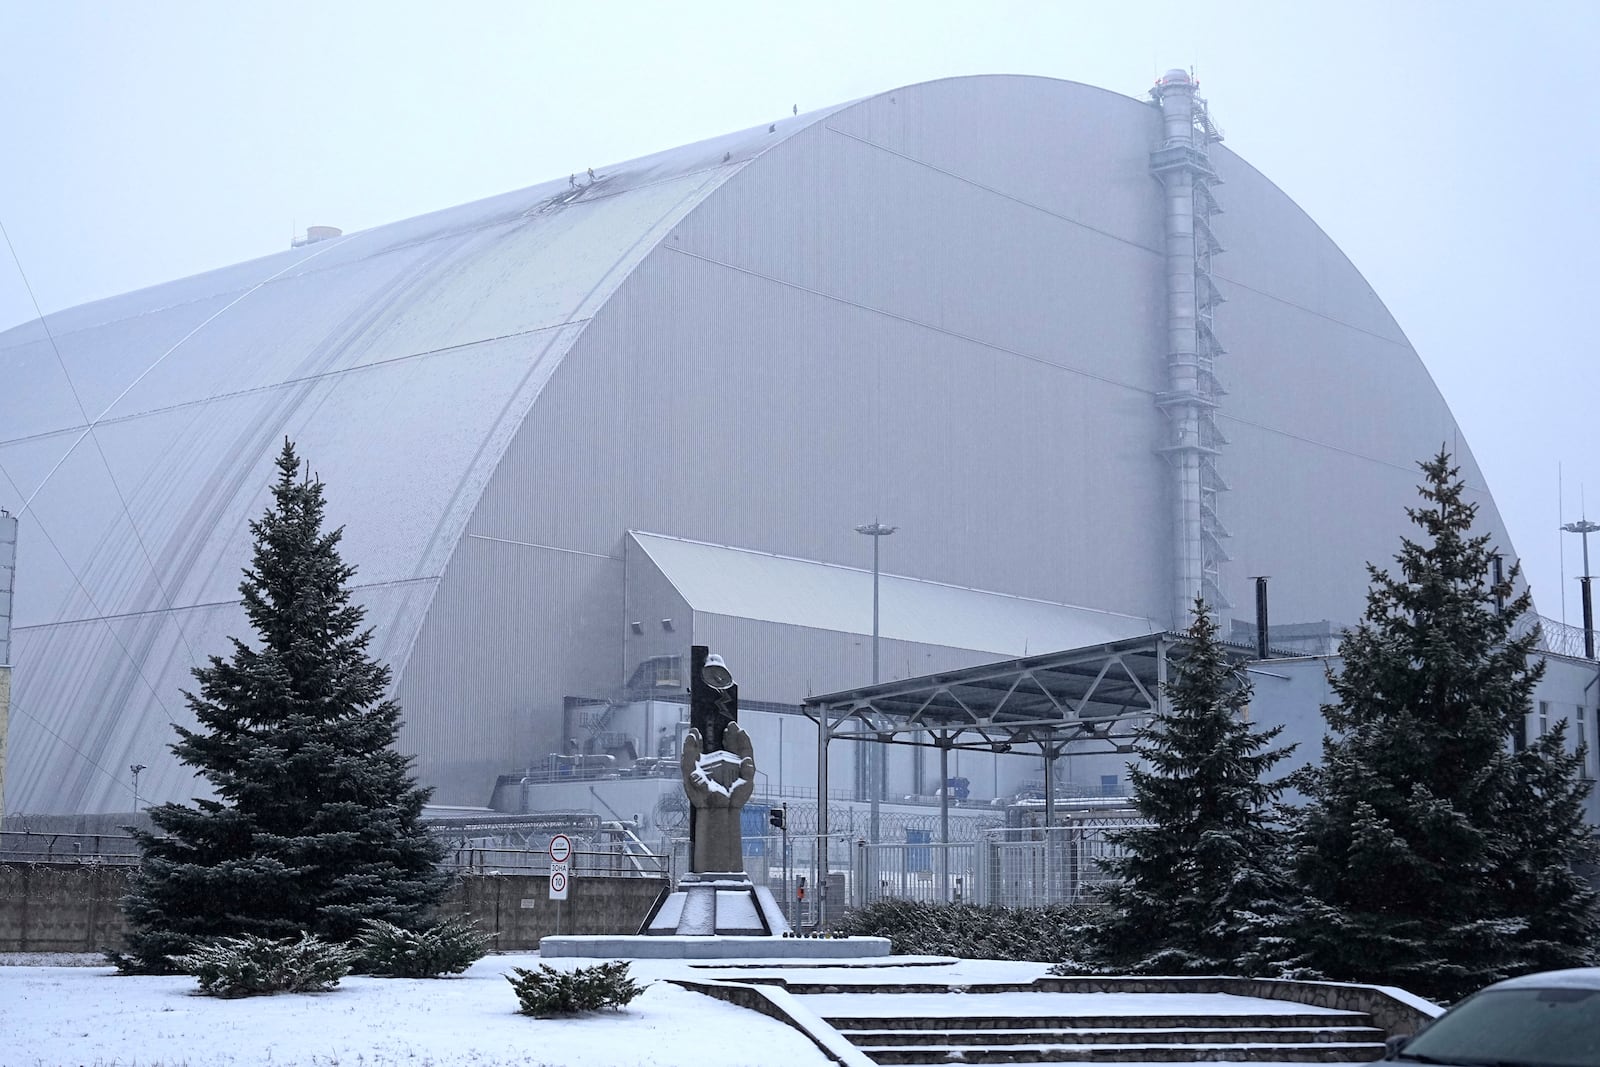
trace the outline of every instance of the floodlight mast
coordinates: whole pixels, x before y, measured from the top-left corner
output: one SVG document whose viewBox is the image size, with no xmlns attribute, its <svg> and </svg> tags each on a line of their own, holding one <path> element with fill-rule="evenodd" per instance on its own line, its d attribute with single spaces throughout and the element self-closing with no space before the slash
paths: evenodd
<svg viewBox="0 0 1600 1067">
<path fill-rule="evenodd" d="M 872 683 L 877 684 L 880 679 L 879 641 L 880 637 L 879 613 L 880 601 L 880 543 L 882 538 L 895 532 L 898 527 L 885 525 L 875 520 L 873 523 L 854 526 L 856 533 L 871 536 L 873 545 L 872 589 L 873 593 L 872 633 Z M 874 747 L 868 751 L 869 833 L 871 842 L 875 847 L 880 841 L 880 800 L 886 775 L 886 753 L 881 742 L 876 742 Z M 875 851 L 870 858 L 875 861 Z"/>
<path fill-rule="evenodd" d="M 1583 576 L 1579 579 L 1581 586 L 1585 658 L 1595 659 L 1595 636 L 1587 539 L 1590 532 L 1600 531 L 1600 523 L 1592 522 L 1585 517 L 1576 522 L 1563 524 L 1561 528 L 1564 532 L 1580 534 L 1582 539 Z"/>
<path fill-rule="evenodd" d="M 876 522 L 868 524 L 856 525 L 855 532 L 873 537 L 873 612 L 872 635 L 872 681 L 875 685 L 880 679 L 879 640 L 879 608 L 880 554 L 879 543 L 881 538 L 893 534 L 899 528 Z"/>
</svg>

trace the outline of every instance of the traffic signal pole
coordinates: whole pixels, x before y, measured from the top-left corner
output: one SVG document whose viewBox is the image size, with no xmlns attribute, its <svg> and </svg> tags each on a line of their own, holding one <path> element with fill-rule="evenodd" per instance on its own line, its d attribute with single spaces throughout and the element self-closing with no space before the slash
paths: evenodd
<svg viewBox="0 0 1600 1067">
<path fill-rule="evenodd" d="M 789 893 L 791 877 L 789 834 L 787 824 L 787 803 L 783 802 L 782 807 L 769 809 L 769 825 L 780 829 L 782 836 L 782 864 L 784 893 Z M 797 908 L 792 899 L 790 903 L 791 926 L 796 933 L 799 929 Z"/>
</svg>

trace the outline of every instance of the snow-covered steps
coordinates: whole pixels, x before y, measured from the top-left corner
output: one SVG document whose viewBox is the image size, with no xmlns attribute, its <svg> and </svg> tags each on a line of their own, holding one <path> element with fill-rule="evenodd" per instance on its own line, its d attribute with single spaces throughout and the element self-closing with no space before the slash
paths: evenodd
<svg viewBox="0 0 1600 1067">
<path fill-rule="evenodd" d="M 1385 1033 L 1368 1012 L 1312 1006 L 1264 998 L 1215 993 L 1062 993 L 1012 985 L 933 988 L 902 985 L 865 994 L 866 990 L 789 985 L 796 998 L 878 1065 L 1065 1062 L 1130 1063 L 1186 1062 L 1363 1063 L 1382 1058 Z"/>
<path fill-rule="evenodd" d="M 843 1036 L 878 1064 L 1077 1062 L 1129 1063 L 1170 1062 L 1261 1062 L 1288 1063 L 1369 1062 L 1383 1056 L 1383 1032 L 1357 1018 L 1344 1021 L 1353 1025 L 1297 1029 L 1237 1019 L 1199 1019 L 1192 1022 L 1156 1017 L 1120 1019 L 1121 1025 L 1089 1027 L 1087 1019 L 985 1019 L 982 1027 L 960 1028 L 968 1020 L 900 1019 L 891 1028 L 871 1028 L 876 1019 L 828 1020 Z"/>
<path fill-rule="evenodd" d="M 706 976 L 673 980 L 678 984 L 781 1019 L 808 1034 L 831 1061 L 844 1067 L 962 1063 L 1088 1062 L 1128 1065 L 1164 1063 L 1247 1063 L 1261 1067 L 1307 1063 L 1365 1063 L 1381 1059 L 1386 1036 L 1415 1032 L 1443 1009 L 1398 989 L 1335 983 L 1217 977 L 1062 977 L 1042 975 L 1043 964 L 891 957 L 839 966 L 802 967 L 789 961 L 732 966 L 698 965 Z"/>
</svg>

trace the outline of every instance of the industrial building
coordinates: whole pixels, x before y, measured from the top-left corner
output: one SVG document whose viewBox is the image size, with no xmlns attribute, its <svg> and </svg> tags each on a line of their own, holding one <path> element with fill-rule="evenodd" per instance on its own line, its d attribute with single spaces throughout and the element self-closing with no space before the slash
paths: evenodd
<svg viewBox="0 0 1600 1067">
<path fill-rule="evenodd" d="M 1357 269 L 1291 199 L 1222 143 L 1195 80 L 1175 70 L 1140 98 L 1039 76 L 962 77 L 906 87 L 624 163 L 587 168 L 503 196 L 352 234 L 325 227 L 267 257 L 56 313 L 0 334 L 0 503 L 18 518 L 4 811 L 91 813 L 190 797 L 202 788 L 168 751 L 192 668 L 248 632 L 236 589 L 285 436 L 327 484 L 329 511 L 407 720 L 401 741 L 439 805 L 513 812 L 577 805 L 672 830 L 671 776 L 690 644 L 711 645 L 735 671 L 768 797 L 817 795 L 817 726 L 798 709 L 816 694 L 1182 630 L 1196 595 L 1250 631 L 1257 576 L 1269 576 L 1274 655 L 1325 655 L 1364 609 L 1367 562 L 1387 563 L 1408 531 L 1420 460 L 1447 447 L 1461 464 L 1482 525 L 1510 560 L 1516 555 L 1469 447 L 1416 351 Z M 958 752 L 944 778 L 929 759 L 897 754 L 881 775 L 844 745 L 828 780 L 855 796 L 928 797 L 958 778 L 973 804 L 1014 795 L 1042 772 L 1017 754 Z M 1571 657 L 1547 679 L 1546 705 L 1599 737 L 1593 664 Z M 1297 698 L 1261 683 L 1261 703 L 1303 740 L 1315 737 L 1321 661 L 1296 659 Z M 1115 755 L 1061 762 L 1050 784 L 1116 792 Z"/>
</svg>

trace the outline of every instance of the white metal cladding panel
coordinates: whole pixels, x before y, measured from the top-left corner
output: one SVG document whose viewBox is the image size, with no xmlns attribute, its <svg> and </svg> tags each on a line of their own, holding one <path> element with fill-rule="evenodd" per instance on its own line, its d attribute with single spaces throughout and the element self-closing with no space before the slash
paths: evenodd
<svg viewBox="0 0 1600 1067">
<path fill-rule="evenodd" d="M 612 695 L 621 684 L 623 562 L 620 555 L 596 557 L 468 536 L 462 540 L 414 646 L 397 692 L 408 722 L 399 742 L 403 751 L 416 755 L 420 779 L 436 787 L 435 804 L 485 804 L 497 775 L 528 765 L 558 741 L 565 695 Z"/>
<path fill-rule="evenodd" d="M 512 434 L 576 327 L 227 397 L 105 424 L 67 456 L 35 498 L 26 523 L 35 536 L 17 622 L 24 625 L 236 599 L 239 573 L 252 551 L 248 525 L 268 506 L 272 455 L 288 434 L 327 486 L 330 526 L 346 525 L 342 551 L 367 584 L 437 575 L 503 440 Z M 0 446 L 0 462 L 17 482 L 31 489 L 51 472 L 76 435 L 57 435 Z"/>
<path fill-rule="evenodd" d="M 146 764 L 140 783 L 140 798 L 154 803 L 208 794 L 208 787 L 177 762 L 167 747 L 177 738 L 170 724 L 194 725 L 181 691 L 196 688 L 190 669 L 210 653 L 226 653 L 229 636 L 246 639 L 251 635 L 241 606 L 232 602 L 167 613 L 161 612 L 17 629 L 14 634 L 17 661 L 31 666 L 14 672 L 5 802 L 10 812 L 84 812 L 127 811 L 132 807 L 128 765 Z M 376 623 L 371 653 L 390 661 L 414 631 L 426 609 L 431 583 L 405 583 L 377 588 L 355 588 L 354 600 L 368 609 L 368 621 Z"/>
<path fill-rule="evenodd" d="M 246 524 L 262 512 L 277 447 L 287 434 L 330 487 L 330 520 L 348 526 L 344 552 L 367 582 L 400 582 L 437 576 L 502 449 L 571 339 L 666 227 L 742 163 L 806 124 L 808 117 L 773 135 L 762 128 L 611 168 L 567 205 L 572 187 L 561 181 L 54 315 L 64 361 L 39 345 L 43 327 L 32 324 L 0 336 L 0 425 L 27 434 L 0 441 L 1 504 L 33 498 L 22 540 L 32 569 L 17 606 L 21 625 L 64 624 L 37 634 L 38 657 L 20 664 L 39 683 L 23 690 L 13 740 L 31 762 L 8 801 L 41 810 L 75 810 L 114 802 L 84 782 L 67 782 L 30 730 L 105 737 L 99 761 L 114 768 L 136 760 L 152 767 L 144 784 L 153 802 L 188 794 L 168 756 L 105 722 L 141 722 L 159 701 L 128 681 L 158 674 L 170 700 L 177 684 L 152 662 L 164 645 L 182 644 L 167 605 L 230 604 L 250 545 Z M 385 636 L 384 659 L 401 668 L 421 617 L 376 600 L 371 620 Z M 139 641 L 108 644 L 96 636 L 102 616 L 131 614 L 142 622 Z M 82 436 L 82 414 L 67 396 L 63 362 L 94 417 L 117 401 L 91 440 Z M 195 657 L 225 650 L 224 630 L 187 632 Z M 12 413 L 33 410 L 35 397 L 48 417 L 25 422 Z"/>
<path fill-rule="evenodd" d="M 693 615 L 691 609 L 681 594 L 660 571 L 631 536 L 623 539 L 625 562 L 625 616 L 616 622 L 623 635 L 623 672 L 621 681 L 626 682 L 640 662 L 655 656 L 687 656 L 692 634 Z M 631 625 L 638 622 L 642 632 L 634 635 Z M 670 629 L 663 623 L 670 620 Z"/>
<path fill-rule="evenodd" d="M 647 262 L 562 366 L 500 467 L 474 519 L 473 532 L 591 551 L 611 551 L 619 530 L 632 526 L 823 560 L 869 562 L 871 546 L 850 527 L 877 514 L 904 527 L 884 545 L 888 569 L 981 588 L 1136 610 L 1150 578 L 1141 569 L 1164 542 L 1155 505 L 1163 466 L 1148 443 L 1158 417 L 1147 395 L 1031 361 L 997 357 L 990 348 L 683 256 L 665 255 Z"/>
<path fill-rule="evenodd" d="M 1244 422 L 1312 440 L 1324 446 L 1408 464 L 1419 439 L 1433 441 L 1432 449 L 1454 436 L 1454 421 L 1421 363 L 1408 346 L 1375 337 L 1328 318 L 1224 283 L 1226 318 L 1219 311 L 1217 331 L 1225 335 L 1228 352 L 1217 364 L 1227 390 L 1218 416 L 1227 423 Z"/>
<path fill-rule="evenodd" d="M 84 425 L 84 410 L 91 419 L 100 416 L 127 386 L 133 374 L 111 375 L 102 365 L 110 360 L 129 365 L 142 355 L 151 360 L 171 348 L 244 291 L 202 297 L 124 319 L 87 324 L 78 329 L 63 332 L 55 338 L 60 360 L 37 321 L 0 334 L 0 362 L 18 391 L 26 390 L 27 404 L 0 402 L 6 414 L 5 439 L 12 441 Z M 61 369 L 64 363 L 71 376 L 71 385 Z M 60 327 L 53 320 L 52 331 Z"/>
<path fill-rule="evenodd" d="M 1046 361 L 1150 391 L 1160 387 L 1162 334 L 1160 257 L 1155 251 L 986 185 L 835 131 L 855 112 L 851 110 L 796 137 L 738 176 L 684 223 L 664 248 L 706 258 L 733 270 L 752 272 L 774 285 L 795 287 L 919 325 L 926 334 L 943 333 L 985 341 L 1000 355 Z M 957 143 L 975 131 L 952 122 L 937 127 L 943 136 Z M 1022 172 L 1034 167 L 1022 143 L 1006 158 Z M 1159 226 L 1159 196 L 1152 182 L 1148 210 Z M 1106 146 L 1082 145 L 1077 150 L 1094 156 Z M 916 89 L 901 91 L 902 100 L 914 98 Z"/>
<path fill-rule="evenodd" d="M 1289 196 L 1225 146 L 1212 149 L 1211 160 L 1223 181 L 1214 194 L 1224 212 L 1213 221 L 1218 237 L 1226 252 L 1214 259 L 1214 274 L 1223 282 L 1257 291 L 1313 314 L 1326 316 L 1345 326 L 1409 348 L 1405 336 L 1373 289 L 1337 246 Z M 1239 319 L 1226 304 L 1217 314 Z"/>
<path fill-rule="evenodd" d="M 1420 472 L 1413 467 L 1331 449 L 1317 442 L 1242 425 L 1229 424 L 1229 506 L 1231 538 L 1227 546 L 1233 560 L 1225 573 L 1237 618 L 1253 616 L 1253 575 L 1269 575 L 1270 616 L 1275 623 L 1329 621 L 1338 626 L 1355 624 L 1364 610 L 1368 582 L 1366 562 L 1387 566 L 1409 532 L 1404 508 L 1415 505 Z"/>
<path fill-rule="evenodd" d="M 873 573 L 869 570 L 637 532 L 631 535 L 696 611 L 857 635 L 872 633 Z M 1148 633 L 1159 629 L 1150 620 L 884 573 L 879 576 L 880 636 L 921 644 L 985 651 L 1001 656 L 1021 656 L 1028 647 L 1036 651 L 1079 647 Z"/>
<path fill-rule="evenodd" d="M 695 174 L 624 195 L 599 197 L 538 216 L 443 234 L 424 244 L 394 244 L 388 227 L 340 240 L 373 248 L 368 256 L 332 267 L 308 261 L 289 274 L 239 295 L 221 314 L 175 348 L 170 338 L 194 318 L 191 304 L 154 315 L 181 317 L 173 330 L 137 332 L 118 327 L 65 333 L 58 341 L 76 387 L 95 418 L 110 406 L 109 418 L 218 398 L 531 332 L 587 318 L 652 240 L 652 230 L 700 195 L 710 179 Z M 37 346 L 29 346 L 28 362 L 45 386 L 64 381 L 59 367 L 38 357 Z M 75 413 L 64 425 L 81 427 L 83 419 Z"/>
<path fill-rule="evenodd" d="M 949 78 L 876 95 L 826 120 L 827 127 L 877 146 L 877 150 L 903 154 L 919 166 L 940 170 L 1081 226 L 1090 227 L 1157 252 L 1164 242 L 1159 197 L 1153 207 L 1149 154 L 1160 133 L 1160 115 L 1148 102 L 1087 85 L 1038 77 Z"/>
<path fill-rule="evenodd" d="M 694 642 L 708 645 L 724 656 L 740 683 L 740 698 L 798 704 L 810 695 L 839 691 L 871 683 L 871 636 L 696 612 Z M 880 638 L 880 676 L 887 681 L 973 666 L 1005 659 L 992 653 Z"/>
</svg>

